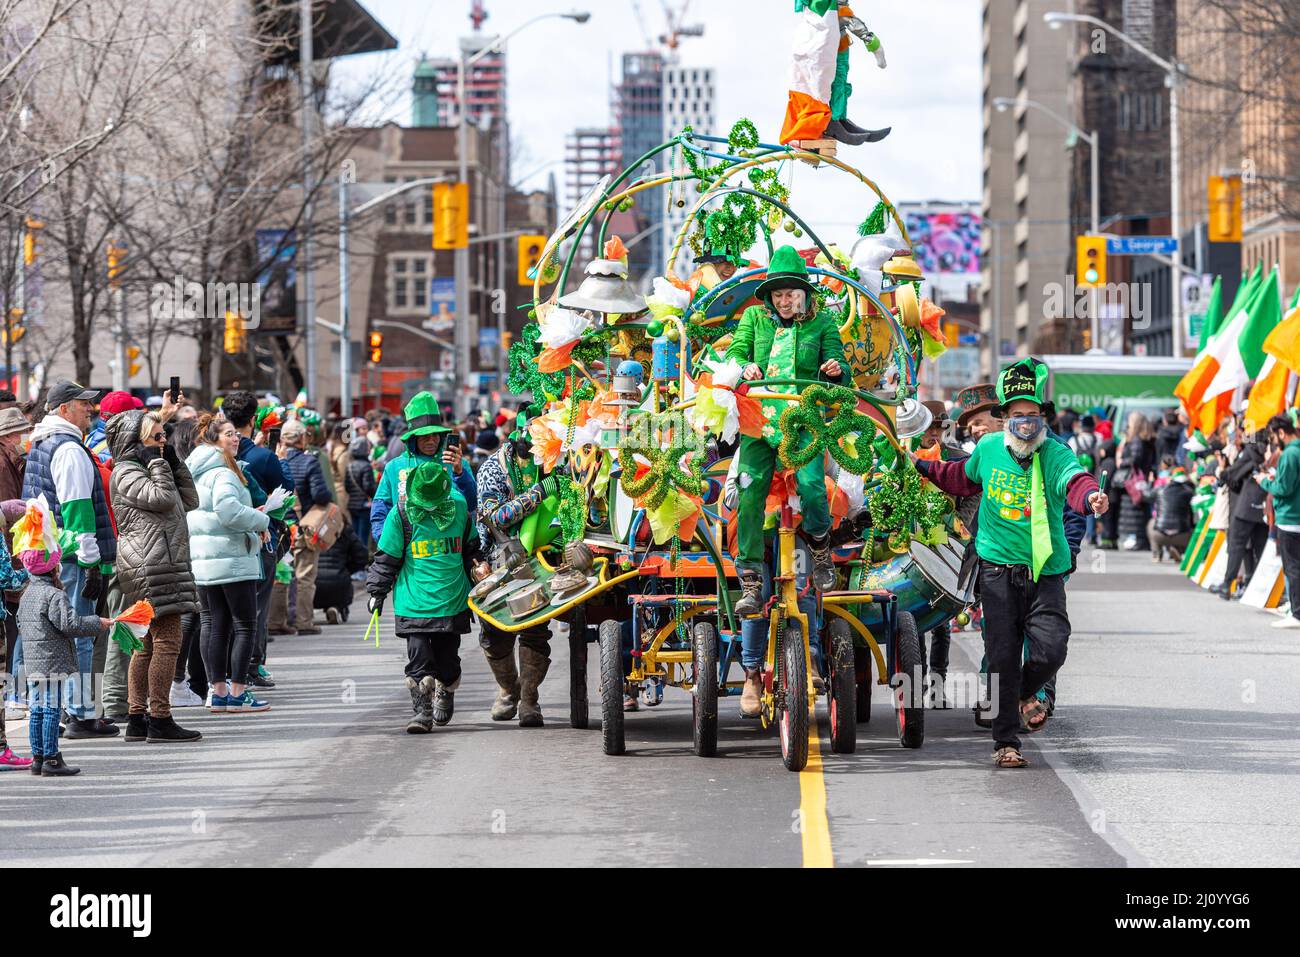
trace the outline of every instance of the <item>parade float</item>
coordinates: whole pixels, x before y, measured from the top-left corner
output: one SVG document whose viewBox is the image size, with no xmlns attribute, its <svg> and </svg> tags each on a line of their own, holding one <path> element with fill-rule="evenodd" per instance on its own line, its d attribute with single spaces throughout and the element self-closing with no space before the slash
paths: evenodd
<svg viewBox="0 0 1300 957">
<path fill-rule="evenodd" d="M 741 436 L 779 437 L 778 461 L 767 499 L 774 589 L 762 622 L 768 633 L 761 725 L 778 725 L 786 767 L 804 767 L 810 703 L 820 693 L 829 699 L 832 749 L 853 751 L 858 720 L 867 720 L 873 683 L 893 687 L 900 740 L 907 747 L 921 746 L 923 713 L 914 687 L 922 670 L 919 633 L 964 611 L 972 596 L 958 584 L 966 537 L 948 498 L 925 484 L 908 456 L 907 440 L 923 432 L 930 414 L 915 399 L 918 363 L 943 351 L 936 307 L 919 296 L 920 278 L 903 222 L 877 184 L 827 151 L 761 142 L 754 124 L 741 120 L 724 139 L 687 130 L 597 185 L 550 237 L 537 267 L 529 324 L 509 352 L 509 388 L 532 399 L 517 428 L 531 441 L 533 475 L 557 475 L 557 489 L 515 535 L 490 527 L 499 544 L 495 568 L 471 590 L 472 610 L 504 631 L 518 631 L 557 618 L 570 623 L 572 724 L 587 726 L 587 640 L 598 641 L 604 750 L 622 754 L 625 693 L 653 707 L 669 686 L 693 692 L 696 753 L 715 753 L 719 696 L 738 693 L 732 674 L 744 624 L 734 613 L 735 508 L 726 491 Z M 787 243 L 797 244 L 821 308 L 834 313 L 848 368 L 839 382 L 765 378 L 747 382 L 726 347 L 764 276 L 763 260 Z M 639 295 L 628 281 L 627 249 L 610 231 L 611 219 L 654 189 L 687 214 L 649 296 Z M 824 460 L 837 582 L 831 591 L 810 588 L 797 553 L 801 506 L 792 473 L 819 456 Z M 856 236 L 823 238 L 798 212 L 790 188 L 793 171 L 812 169 L 835 180 L 844 204 L 865 216 Z M 589 235 L 601 256 L 578 267 L 577 251 Z M 660 154 L 668 154 L 667 174 L 638 178 Z M 677 268 L 689 255 L 699 267 L 684 280 Z"/>
</svg>

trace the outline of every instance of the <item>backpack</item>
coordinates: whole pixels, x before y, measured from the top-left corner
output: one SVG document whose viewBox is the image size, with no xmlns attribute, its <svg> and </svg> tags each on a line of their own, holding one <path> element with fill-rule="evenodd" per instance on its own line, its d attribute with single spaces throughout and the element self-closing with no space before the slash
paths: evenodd
<svg viewBox="0 0 1300 957">
<path fill-rule="evenodd" d="M 1096 433 L 1081 432 L 1071 437 L 1069 444 L 1083 468 L 1091 474 L 1096 475 L 1097 463 L 1095 457 L 1100 441 Z"/>
</svg>

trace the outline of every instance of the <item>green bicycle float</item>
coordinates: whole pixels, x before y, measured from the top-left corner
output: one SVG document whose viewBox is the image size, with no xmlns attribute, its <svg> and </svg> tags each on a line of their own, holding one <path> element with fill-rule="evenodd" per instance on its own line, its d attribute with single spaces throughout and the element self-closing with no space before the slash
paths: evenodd
<svg viewBox="0 0 1300 957">
<path fill-rule="evenodd" d="M 570 624 L 572 725 L 588 726 L 587 641 L 599 644 L 602 736 L 606 754 L 625 752 L 625 708 L 658 705 L 667 686 L 692 693 L 695 752 L 709 756 L 717 751 L 718 698 L 739 693 L 744 682 L 731 678 L 747 625 L 733 611 L 735 505 L 728 507 L 726 489 L 738 438 L 781 431 L 772 491 L 772 594 L 757 625 L 767 630 L 760 724 L 779 727 L 784 764 L 799 771 L 808 760 L 810 716 L 817 696 L 829 698 L 832 751 L 853 752 L 858 721 L 868 719 L 872 683 L 893 685 L 900 743 L 920 747 L 924 713 L 913 685 L 920 676 L 920 629 L 952 616 L 968 602 L 945 573 L 961 547 L 948 498 L 924 485 L 897 437 L 897 409 L 915 396 L 918 363 L 935 349 L 938 330 L 923 323 L 919 279 L 903 223 L 882 191 L 861 172 L 831 157 L 761 142 L 752 123 L 740 121 L 726 139 L 684 132 L 596 186 L 551 236 L 536 267 L 530 321 L 510 351 L 508 388 L 531 399 L 526 427 L 538 473 L 557 476 L 556 492 L 537 508 L 545 531 L 498 550 L 498 566 L 472 590 L 471 606 L 483 619 L 509 633 L 561 618 Z M 781 231 L 810 245 L 801 254 L 821 312 L 834 315 L 845 357 L 844 384 L 781 376 L 746 382 L 725 349 L 765 273 L 743 255 L 755 247 L 775 253 Z M 857 245 L 890 252 L 872 267 L 824 241 L 792 207 L 784 174 L 805 164 L 845 174 L 848 188 L 865 186 L 871 195 Z M 626 248 L 609 233 L 611 219 L 649 189 L 664 189 L 678 209 L 696 194 L 650 296 L 639 295 L 628 282 Z M 812 589 L 796 566 L 798 511 L 786 489 L 788 475 L 819 457 L 829 465 L 836 586 Z M 576 289 L 566 292 L 578 249 L 589 234 L 600 252 Z M 637 180 L 649 159 L 670 151 L 670 173 Z M 689 279 L 679 278 L 676 263 L 688 246 L 701 266 Z"/>
</svg>

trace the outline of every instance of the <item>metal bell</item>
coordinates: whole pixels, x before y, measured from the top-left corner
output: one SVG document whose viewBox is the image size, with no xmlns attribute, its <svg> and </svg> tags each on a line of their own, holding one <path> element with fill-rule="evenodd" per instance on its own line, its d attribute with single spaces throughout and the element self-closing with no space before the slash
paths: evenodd
<svg viewBox="0 0 1300 957">
<path fill-rule="evenodd" d="M 577 290 L 559 299 L 559 305 L 565 309 L 623 315 L 644 312 L 647 307 L 643 297 L 637 294 L 633 286 L 627 281 L 627 269 L 619 260 L 597 259 L 590 262 L 586 268 L 586 277 Z"/>
<path fill-rule="evenodd" d="M 897 437 L 901 439 L 908 439 L 916 437 L 924 433 L 934 419 L 930 410 L 920 402 L 914 399 L 904 399 L 899 408 L 896 421 Z"/>
</svg>

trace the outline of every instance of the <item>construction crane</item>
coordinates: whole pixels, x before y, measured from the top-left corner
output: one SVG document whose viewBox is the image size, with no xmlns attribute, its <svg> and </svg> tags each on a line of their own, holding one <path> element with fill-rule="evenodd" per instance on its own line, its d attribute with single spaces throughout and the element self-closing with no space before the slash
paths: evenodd
<svg viewBox="0 0 1300 957">
<path fill-rule="evenodd" d="M 667 31 L 658 35 L 658 44 L 671 58 L 676 52 L 683 37 L 703 37 L 705 27 L 701 24 L 684 25 L 684 21 L 690 5 L 690 0 L 684 0 L 675 7 L 666 0 L 660 0 L 667 26 Z M 632 6 L 637 21 L 645 41 L 646 50 L 653 50 L 656 46 L 651 34 L 646 25 L 646 20 L 638 0 L 633 0 Z"/>
<path fill-rule="evenodd" d="M 474 32 L 480 32 L 483 23 L 489 16 L 486 10 L 484 0 L 473 0 L 469 17 L 473 25 Z"/>
</svg>

